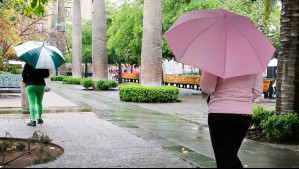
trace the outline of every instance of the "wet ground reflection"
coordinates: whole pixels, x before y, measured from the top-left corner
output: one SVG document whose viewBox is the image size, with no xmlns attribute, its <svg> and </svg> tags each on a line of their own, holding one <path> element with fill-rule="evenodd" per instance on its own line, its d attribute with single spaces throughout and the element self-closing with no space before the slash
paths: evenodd
<svg viewBox="0 0 299 169">
<path fill-rule="evenodd" d="M 81 112 L 92 112 L 92 108 L 81 108 L 77 107 L 63 108 L 59 107 L 61 108 L 55 108 L 47 109 L 43 110 L 44 115 L 45 114 L 50 113 L 60 113 Z M 23 114 L 22 110 L 18 109 L 8 109 L 4 110 L 0 110 L 0 114 Z"/>
</svg>

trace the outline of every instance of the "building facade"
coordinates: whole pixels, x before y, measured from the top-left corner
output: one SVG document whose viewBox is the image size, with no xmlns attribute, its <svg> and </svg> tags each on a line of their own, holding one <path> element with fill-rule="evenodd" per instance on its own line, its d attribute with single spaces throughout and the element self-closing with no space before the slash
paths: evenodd
<svg viewBox="0 0 299 169">
<path fill-rule="evenodd" d="M 92 18 L 92 0 L 84 0 L 80 0 L 81 6 L 81 10 L 82 20 L 84 21 L 93 19 Z M 66 21 L 71 21 L 72 19 L 72 4 L 73 0 L 65 0 L 65 17 Z M 82 2 L 84 1 L 84 3 Z"/>
</svg>

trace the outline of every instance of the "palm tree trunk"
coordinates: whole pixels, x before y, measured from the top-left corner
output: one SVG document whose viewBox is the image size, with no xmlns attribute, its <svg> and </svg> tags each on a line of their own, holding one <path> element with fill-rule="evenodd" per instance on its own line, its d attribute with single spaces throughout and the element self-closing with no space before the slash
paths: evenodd
<svg viewBox="0 0 299 169">
<path fill-rule="evenodd" d="M 72 73 L 73 77 L 77 78 L 81 78 L 82 76 L 81 65 L 82 67 L 82 24 L 81 9 L 80 0 L 73 0 L 73 4 L 72 21 Z"/>
<path fill-rule="evenodd" d="M 24 114 L 28 114 L 30 113 L 29 104 L 28 97 L 26 93 L 25 83 L 22 82 L 21 85 L 21 96 L 22 112 Z"/>
<path fill-rule="evenodd" d="M 58 49 L 62 52 L 63 56 L 66 56 L 66 49 L 67 43 L 66 45 L 65 24 L 65 8 L 64 6 L 65 0 L 58 0 L 58 18 L 57 36 L 58 46 L 57 44 Z"/>
<path fill-rule="evenodd" d="M 298 13 L 299 9 L 299 5 L 298 0 L 284 0 L 282 2 L 281 25 L 281 29 L 280 46 L 278 59 L 277 80 L 277 94 L 276 109 L 277 113 L 283 114 L 293 112 L 299 113 L 299 17 Z"/>
<path fill-rule="evenodd" d="M 141 62 L 141 84 L 144 86 L 161 86 L 162 82 L 162 44 L 162 0 L 144 0 L 144 8 L 143 31 L 142 45 Z"/>
<path fill-rule="evenodd" d="M 108 63 L 107 42 L 106 22 L 106 18 L 105 0 L 94 0 L 93 3 L 93 12 L 92 33 L 93 31 L 92 37 L 93 53 L 92 57 L 93 67 L 93 78 L 95 81 L 100 80 L 108 80 Z"/>
<path fill-rule="evenodd" d="M 56 0 L 53 2 L 52 9 L 52 14 L 53 12 L 51 23 L 51 36 L 49 40 L 49 44 L 56 47 L 62 52 L 63 56 L 67 55 L 66 54 L 66 49 L 65 30 L 65 12 L 64 5 L 65 1 L 63 0 Z M 56 75 L 58 75 L 58 70 L 56 70 Z"/>
</svg>

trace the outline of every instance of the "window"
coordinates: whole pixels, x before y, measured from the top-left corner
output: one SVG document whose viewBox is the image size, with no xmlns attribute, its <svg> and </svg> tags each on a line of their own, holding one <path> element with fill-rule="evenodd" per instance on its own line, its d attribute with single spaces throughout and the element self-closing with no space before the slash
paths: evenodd
<svg viewBox="0 0 299 169">
<path fill-rule="evenodd" d="M 39 33 L 42 33 L 43 31 L 43 24 L 39 24 L 41 23 L 35 25 L 35 31 Z"/>
<path fill-rule="evenodd" d="M 72 15 L 71 14 L 71 7 L 65 7 L 65 17 L 68 19 L 70 19 Z"/>
</svg>

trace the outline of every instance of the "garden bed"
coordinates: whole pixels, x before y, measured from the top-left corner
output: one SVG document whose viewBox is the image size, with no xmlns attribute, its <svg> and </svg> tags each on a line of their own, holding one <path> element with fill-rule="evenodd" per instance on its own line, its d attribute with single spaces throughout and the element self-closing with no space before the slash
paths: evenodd
<svg viewBox="0 0 299 169">
<path fill-rule="evenodd" d="M 0 138 L 0 168 L 23 168 L 28 167 L 34 165 L 41 164 L 56 160 L 56 159 L 64 153 L 64 150 L 60 146 L 50 143 L 45 144 L 39 141 L 35 140 L 31 140 L 11 138 Z"/>
</svg>

